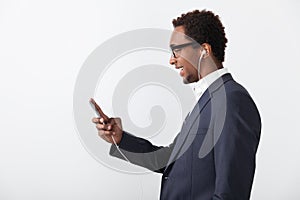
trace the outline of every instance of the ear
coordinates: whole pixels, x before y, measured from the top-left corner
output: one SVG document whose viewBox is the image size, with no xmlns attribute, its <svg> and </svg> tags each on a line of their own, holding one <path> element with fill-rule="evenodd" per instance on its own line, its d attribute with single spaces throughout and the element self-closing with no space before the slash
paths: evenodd
<svg viewBox="0 0 300 200">
<path fill-rule="evenodd" d="M 203 43 L 201 46 L 203 50 L 204 49 L 206 52 L 206 53 L 203 58 L 205 58 L 212 55 L 212 52 L 211 45 L 207 43 Z"/>
</svg>

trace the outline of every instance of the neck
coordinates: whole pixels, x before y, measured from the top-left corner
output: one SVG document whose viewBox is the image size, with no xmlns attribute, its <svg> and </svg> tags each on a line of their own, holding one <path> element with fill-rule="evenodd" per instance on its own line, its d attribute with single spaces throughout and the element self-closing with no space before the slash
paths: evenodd
<svg viewBox="0 0 300 200">
<path fill-rule="evenodd" d="M 223 68 L 223 67 L 222 63 L 211 57 L 207 57 L 205 60 L 204 58 L 201 64 L 200 73 L 200 77 L 202 78 L 211 73 L 219 69 Z"/>
</svg>

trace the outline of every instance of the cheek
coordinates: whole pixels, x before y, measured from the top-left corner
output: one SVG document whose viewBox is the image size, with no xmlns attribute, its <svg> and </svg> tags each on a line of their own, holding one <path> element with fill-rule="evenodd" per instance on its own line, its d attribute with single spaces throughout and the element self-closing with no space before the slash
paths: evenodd
<svg viewBox="0 0 300 200">
<path fill-rule="evenodd" d="M 196 68 L 198 64 L 198 59 L 199 59 L 197 55 L 195 54 L 194 54 L 189 61 L 190 61 L 191 64 Z"/>
<path fill-rule="evenodd" d="M 181 59 L 180 63 L 185 66 L 187 66 L 187 65 L 196 69 L 198 64 L 198 60 L 196 54 L 195 56 L 191 56 L 187 58 Z"/>
<path fill-rule="evenodd" d="M 180 57 L 177 59 L 177 63 L 180 65 L 184 65 L 183 66 L 187 65 L 188 62 L 184 59 L 185 58 Z"/>
<path fill-rule="evenodd" d="M 194 59 L 191 59 L 187 60 L 182 60 L 181 63 L 187 71 L 192 72 L 197 71 L 197 65 Z"/>
</svg>

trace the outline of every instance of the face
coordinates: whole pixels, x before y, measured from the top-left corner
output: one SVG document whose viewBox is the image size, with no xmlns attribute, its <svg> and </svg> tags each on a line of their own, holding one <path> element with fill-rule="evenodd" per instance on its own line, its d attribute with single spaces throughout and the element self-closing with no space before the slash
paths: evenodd
<svg viewBox="0 0 300 200">
<path fill-rule="evenodd" d="M 191 42 L 195 42 L 188 38 L 189 37 L 185 35 L 184 27 L 183 26 L 179 26 L 174 28 L 170 41 L 170 47 L 173 48 L 173 52 L 175 53 L 175 57 L 172 53 L 172 55 L 170 59 L 170 64 L 175 66 L 175 68 L 180 70 L 179 74 L 183 77 L 183 82 L 186 84 L 198 81 L 199 80 L 197 66 L 198 66 L 198 62 L 200 55 L 199 51 L 199 47 L 195 47 L 195 45 L 192 45 Z M 175 47 L 179 45 L 179 49 Z M 187 44 L 188 45 L 183 45 L 183 44 Z"/>
</svg>

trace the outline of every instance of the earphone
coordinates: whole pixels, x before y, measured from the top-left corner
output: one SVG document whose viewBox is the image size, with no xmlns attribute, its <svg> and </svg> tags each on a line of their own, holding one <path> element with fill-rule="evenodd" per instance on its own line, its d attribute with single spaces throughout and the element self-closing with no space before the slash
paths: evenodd
<svg viewBox="0 0 300 200">
<path fill-rule="evenodd" d="M 207 53 L 205 49 L 203 49 L 200 55 L 198 62 L 197 68 L 198 72 L 198 77 L 200 81 L 200 64 L 202 59 L 206 54 Z"/>
<path fill-rule="evenodd" d="M 203 49 L 201 53 L 202 58 L 206 53 L 207 53 L 205 49 Z"/>
</svg>

